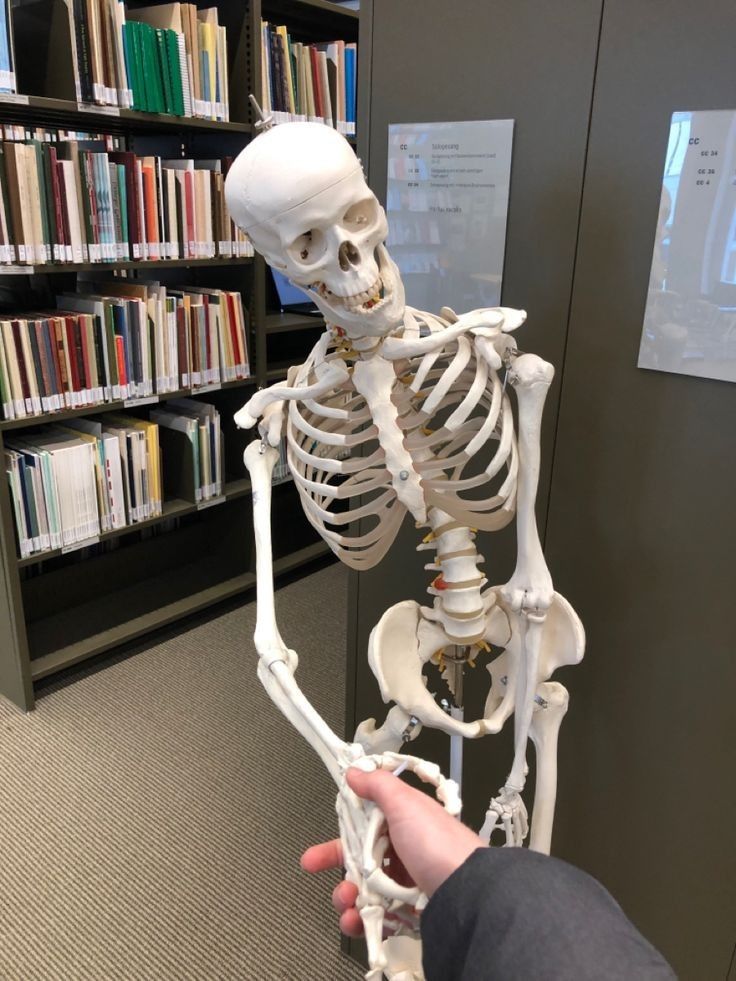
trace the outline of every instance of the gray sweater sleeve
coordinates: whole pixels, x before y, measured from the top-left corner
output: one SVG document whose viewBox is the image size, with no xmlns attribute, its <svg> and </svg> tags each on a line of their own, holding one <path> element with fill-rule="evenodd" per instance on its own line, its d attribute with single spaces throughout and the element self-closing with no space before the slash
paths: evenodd
<svg viewBox="0 0 736 981">
<path fill-rule="evenodd" d="M 642 937 L 604 887 L 586 873 L 559 860 L 521 848 L 492 848 L 476 850 L 445 882 L 433 896 L 420 919 L 426 981 L 528 981 L 535 978 L 552 981 L 671 981 L 676 976 L 661 955 Z"/>
</svg>

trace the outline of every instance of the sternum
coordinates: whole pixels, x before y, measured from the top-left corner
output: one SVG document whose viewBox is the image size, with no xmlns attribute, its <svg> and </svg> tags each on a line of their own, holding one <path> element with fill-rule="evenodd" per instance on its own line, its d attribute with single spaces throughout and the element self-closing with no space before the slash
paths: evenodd
<svg viewBox="0 0 736 981">
<path fill-rule="evenodd" d="M 411 455 L 404 445 L 404 435 L 398 419 L 398 410 L 392 399 L 392 391 L 397 378 L 393 364 L 377 355 L 369 359 L 356 361 L 352 377 L 354 388 L 364 397 L 377 430 L 379 443 L 385 454 L 385 465 L 398 498 L 411 513 L 418 522 L 424 523 L 426 519 L 426 506 L 423 489 Z"/>
</svg>

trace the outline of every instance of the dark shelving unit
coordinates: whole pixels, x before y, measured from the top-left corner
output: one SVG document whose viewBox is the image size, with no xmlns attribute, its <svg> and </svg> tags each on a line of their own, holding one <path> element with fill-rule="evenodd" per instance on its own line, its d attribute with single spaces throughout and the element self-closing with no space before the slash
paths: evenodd
<svg viewBox="0 0 736 981">
<path fill-rule="evenodd" d="M 0 118 L 5 122 L 33 123 L 42 125 L 75 128 L 84 126 L 99 128 L 112 133 L 135 132 L 172 132 L 193 130 L 203 132 L 212 131 L 251 135 L 253 126 L 248 122 L 231 121 L 227 122 L 136 111 L 128 109 L 80 103 L 67 99 L 6 94 L 0 94 Z"/>
<path fill-rule="evenodd" d="M 34 705 L 36 683 L 65 669 L 131 641 L 218 602 L 251 590 L 255 585 L 250 486 L 242 460 L 243 450 L 254 434 L 236 429 L 232 417 L 257 387 L 285 378 L 289 365 L 301 362 L 324 325 L 320 320 L 275 312 L 263 258 L 231 258 L 1 266 L 0 284 L 21 294 L 24 281 L 39 295 L 52 297 L 63 281 L 66 290 L 80 272 L 126 270 L 131 276 L 155 277 L 165 283 L 216 286 L 241 291 L 250 322 L 251 379 L 161 394 L 158 398 L 110 402 L 0 423 L 0 452 L 6 434 L 76 417 L 123 411 L 144 417 L 156 403 L 183 396 L 212 400 L 220 412 L 225 450 L 225 486 L 220 498 L 198 504 L 177 498 L 166 499 L 160 516 L 108 532 L 73 549 L 44 552 L 21 560 L 18 556 L 11 499 L 6 480 L 0 488 L 0 692 L 28 712 Z M 226 123 L 81 104 L 74 100 L 70 54 L 53 34 L 59 26 L 39 22 L 39 51 L 53 53 L 53 71 L 23 52 L 19 80 L 28 79 L 27 94 L 0 96 L 0 122 L 120 135 L 135 153 L 190 157 L 234 156 L 255 134 L 248 92 L 260 95 L 260 18 L 287 24 L 296 41 L 358 40 L 359 16 L 323 0 L 212 0 L 227 31 L 231 122 Z M 274 491 L 275 507 L 284 518 L 274 524 L 274 570 L 277 577 L 330 554 L 300 511 L 292 481 L 283 481 Z"/>
<path fill-rule="evenodd" d="M 49 263 L 37 265 L 0 265 L 0 275 L 49 275 L 78 272 L 127 270 L 153 272 L 161 269 L 178 268 L 186 269 L 225 266 L 240 266 L 254 262 L 253 257 L 217 257 L 204 259 L 121 260 L 110 262 L 84 263 Z"/>
</svg>

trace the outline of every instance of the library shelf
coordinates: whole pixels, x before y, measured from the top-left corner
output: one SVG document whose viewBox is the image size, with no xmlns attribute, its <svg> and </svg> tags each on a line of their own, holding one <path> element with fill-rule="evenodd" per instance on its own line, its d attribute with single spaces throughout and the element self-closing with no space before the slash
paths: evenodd
<svg viewBox="0 0 736 981">
<path fill-rule="evenodd" d="M 0 421 L 0 432 L 31 428 L 42 425 L 58 423 L 77 417 L 83 417 L 146 407 L 163 404 L 169 400 L 212 393 L 255 385 L 255 378 L 251 376 L 244 379 L 192 388 L 185 388 L 171 392 L 161 393 L 138 399 L 118 400 L 62 410 L 57 412 L 32 415 L 17 419 Z"/>
<path fill-rule="evenodd" d="M 265 330 L 269 335 L 278 333 L 316 329 L 320 328 L 325 329 L 325 324 L 324 320 L 318 317 L 307 317 L 296 314 L 284 313 L 268 314 L 264 321 L 264 326 Z"/>
<path fill-rule="evenodd" d="M 169 268 L 162 280 L 177 282 L 190 270 L 193 285 L 240 290 L 249 316 L 250 379 L 160 394 L 158 402 L 185 396 L 209 396 L 222 420 L 226 482 L 222 497 L 199 506 L 175 496 L 164 502 L 162 516 L 99 535 L 110 547 L 66 554 L 59 550 L 18 560 L 12 504 L 7 483 L 0 490 L 0 693 L 26 712 L 34 708 L 37 683 L 99 654 L 139 641 L 143 636 L 221 602 L 252 591 L 256 583 L 249 479 L 241 461 L 244 447 L 255 435 L 236 428 L 232 416 L 254 389 L 285 378 L 289 366 L 302 362 L 314 342 L 310 332 L 324 328 L 318 319 L 273 314 L 267 297 L 265 260 L 258 253 L 253 257 L 0 265 L 0 283 L 26 299 L 31 291 L 50 297 L 64 274 L 123 271 L 142 278 Z M 69 46 L 58 42 L 69 34 L 56 23 L 29 22 L 39 41 L 48 40 L 60 60 L 60 83 L 46 71 L 24 86 L 28 95 L 0 95 L 0 123 L 36 128 L 50 128 L 118 136 L 122 147 L 139 155 L 208 159 L 233 157 L 255 134 L 247 93 L 254 92 L 261 103 L 261 19 L 286 26 L 294 40 L 310 43 L 334 40 L 359 41 L 360 13 L 323 0 L 210 0 L 227 31 L 231 123 L 84 104 L 75 100 Z M 333 554 L 304 517 L 291 479 L 274 487 L 274 575 L 291 573 Z M 0 422 L 0 446 L 23 430 L 78 417 L 114 412 L 144 415 L 150 398 L 106 403 Z"/>
<path fill-rule="evenodd" d="M 285 380 L 287 376 L 288 370 L 292 365 L 292 362 L 286 362 L 274 365 L 266 370 L 266 379 L 270 382 Z"/>
<path fill-rule="evenodd" d="M 0 117 L 6 122 L 29 122 L 41 125 L 79 130 L 93 126 L 111 132 L 171 132 L 195 130 L 235 133 L 250 135 L 252 131 L 252 124 L 238 121 L 221 122 L 203 118 L 154 113 L 34 95 L 10 94 L 0 94 Z"/>
<path fill-rule="evenodd" d="M 56 263 L 52 262 L 38 265 L 0 265 L 0 276 L 5 275 L 21 276 L 83 272 L 127 270 L 148 271 L 164 268 L 177 268 L 186 269 L 190 268 L 240 266 L 253 263 L 254 256 L 245 257 L 220 257 L 201 259 L 122 260 L 88 263 Z"/>
<path fill-rule="evenodd" d="M 55 615 L 30 625 L 29 634 L 30 650 L 39 652 L 31 660 L 31 674 L 34 682 L 82 661 L 120 646 L 217 603 L 253 589 L 256 584 L 255 573 L 248 571 L 222 579 L 218 575 L 219 569 L 206 560 L 187 563 L 174 571 L 144 579 L 127 588 L 108 595 L 103 603 L 98 600 Z M 274 575 L 278 577 L 328 555 L 330 551 L 325 542 L 319 541 L 276 559 L 274 563 Z M 59 636 L 75 636 L 81 623 L 91 632 L 62 647 L 55 647 Z M 120 609 L 125 610 L 125 620 L 120 619 Z"/>
<path fill-rule="evenodd" d="M 261 0 L 262 16 L 269 21 L 288 24 L 290 30 L 302 40 L 325 41 L 329 32 L 336 37 L 354 41 L 358 39 L 359 12 L 324 0 Z"/>
<path fill-rule="evenodd" d="M 162 504 L 162 514 L 142 521 L 135 522 L 107 532 L 102 532 L 92 539 L 76 543 L 72 546 L 39 552 L 26 558 L 17 560 L 18 567 L 23 568 L 38 564 L 51 559 L 80 550 L 86 547 L 138 532 L 144 529 L 153 527 L 171 518 L 177 518 L 203 511 L 250 493 L 251 483 L 247 477 L 227 481 L 222 492 L 218 497 L 196 503 L 176 498 L 165 500 Z"/>
</svg>

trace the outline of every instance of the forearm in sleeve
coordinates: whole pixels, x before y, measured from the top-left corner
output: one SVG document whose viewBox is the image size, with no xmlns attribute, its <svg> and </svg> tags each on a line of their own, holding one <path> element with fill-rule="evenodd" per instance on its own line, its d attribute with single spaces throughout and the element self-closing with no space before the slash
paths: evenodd
<svg viewBox="0 0 736 981">
<path fill-rule="evenodd" d="M 508 848 L 479 848 L 434 894 L 422 916 L 421 925 L 426 981 L 526 981 L 533 978 L 556 981 L 673 981 L 675 975 L 660 954 L 638 932 L 609 893 L 594 878 L 564 862 L 526 849 Z"/>
</svg>

